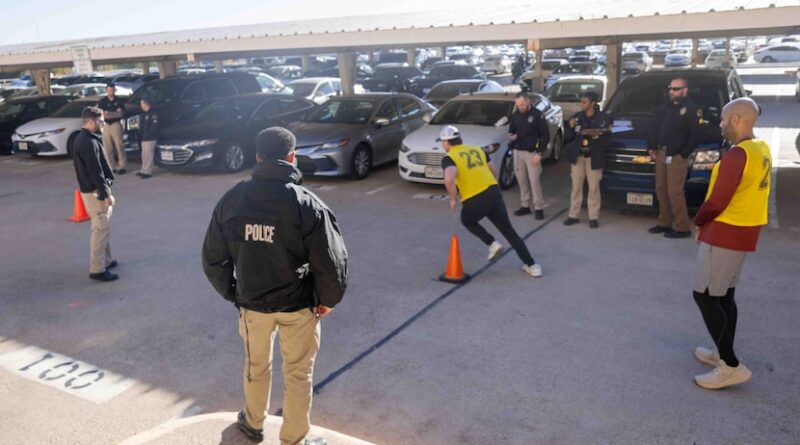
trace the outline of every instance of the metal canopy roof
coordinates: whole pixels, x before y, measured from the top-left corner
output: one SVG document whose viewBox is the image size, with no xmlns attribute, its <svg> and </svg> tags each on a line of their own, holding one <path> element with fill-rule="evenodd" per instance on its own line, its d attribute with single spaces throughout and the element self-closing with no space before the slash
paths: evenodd
<svg viewBox="0 0 800 445">
<path fill-rule="evenodd" d="M 0 68 L 68 66 L 72 63 L 69 46 L 87 45 L 95 62 L 105 62 L 183 59 L 189 54 L 207 59 L 257 55 L 319 53 L 396 47 L 437 46 L 450 44 L 507 42 L 539 39 L 542 45 L 598 43 L 645 38 L 740 35 L 762 33 L 800 33 L 800 0 L 671 0 L 653 1 L 631 0 L 596 0 L 592 2 L 543 2 L 535 4 L 472 9 L 358 16 L 257 24 L 121 36 L 103 37 L 55 42 L 21 44 L 0 47 Z"/>
</svg>

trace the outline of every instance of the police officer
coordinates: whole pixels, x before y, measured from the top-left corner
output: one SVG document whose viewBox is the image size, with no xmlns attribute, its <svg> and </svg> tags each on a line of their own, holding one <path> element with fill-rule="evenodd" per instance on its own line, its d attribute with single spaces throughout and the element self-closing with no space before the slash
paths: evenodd
<svg viewBox="0 0 800 445">
<path fill-rule="evenodd" d="M 250 440 L 263 441 L 263 424 L 269 400 L 273 338 L 279 332 L 283 364 L 284 390 L 283 423 L 280 433 L 281 444 L 325 445 L 325 439 L 309 439 L 313 365 L 320 343 L 320 319 L 328 315 L 343 297 L 347 283 L 347 252 L 333 213 L 318 197 L 300 185 L 302 176 L 295 164 L 295 136 L 285 128 L 273 127 L 262 131 L 257 137 L 257 162 L 250 180 L 239 183 L 223 196 L 214 210 L 203 247 L 203 266 L 208 279 L 221 296 L 239 308 L 239 331 L 244 343 L 245 354 L 244 379 L 245 408 L 239 414 L 237 426 Z"/>
<path fill-rule="evenodd" d="M 530 96 L 521 92 L 516 95 L 515 103 L 516 109 L 510 117 L 509 136 L 513 150 L 514 171 L 520 188 L 521 200 L 521 207 L 513 213 L 518 216 L 526 215 L 531 213 L 530 207 L 532 202 L 535 212 L 535 219 L 540 220 L 544 219 L 544 199 L 540 179 L 542 171 L 542 155 L 547 146 L 549 139 L 549 131 L 547 123 L 540 111 L 532 106 Z"/>
<path fill-rule="evenodd" d="M 469 231 L 480 239 L 489 247 L 488 260 L 492 261 L 500 255 L 504 249 L 479 223 L 486 216 L 490 220 L 512 246 L 524 264 L 523 271 L 534 277 L 542 277 L 541 265 L 536 264 L 524 242 L 512 226 L 496 178 L 497 169 L 480 147 L 464 145 L 457 127 L 445 126 L 440 133 L 440 140 L 443 148 L 447 154 L 441 163 L 445 174 L 445 185 L 450 198 L 451 209 L 456 210 L 459 194 L 462 202 L 461 222 Z"/>
<path fill-rule="evenodd" d="M 140 136 L 141 158 L 141 170 L 137 174 L 140 178 L 145 179 L 150 178 L 152 174 L 157 138 L 159 129 L 158 116 L 152 109 L 152 103 L 147 99 L 141 99 L 140 104 L 143 113 L 141 117 L 139 132 Z"/>
<path fill-rule="evenodd" d="M 649 153 L 656 165 L 656 193 L 659 204 L 658 224 L 648 230 L 653 234 L 663 234 L 668 238 L 685 238 L 691 236 L 690 222 L 684 192 L 685 183 L 688 172 L 689 157 L 699 143 L 701 135 L 701 126 L 704 122 L 702 109 L 695 105 L 688 97 L 689 84 L 685 78 L 678 77 L 671 80 L 669 87 L 669 99 L 660 105 L 655 114 L 655 119 L 648 138 Z"/>
<path fill-rule="evenodd" d="M 107 95 L 100 99 L 97 106 L 103 111 L 103 117 L 105 124 L 102 134 L 103 138 L 103 145 L 106 157 L 114 172 L 121 174 L 126 174 L 127 159 L 123 143 L 121 119 L 123 118 L 124 110 L 124 101 L 115 96 L 115 86 L 112 84 L 108 84 L 106 89 Z M 118 158 L 115 163 L 115 152 Z"/>
<path fill-rule="evenodd" d="M 581 110 L 569 119 L 565 134 L 565 156 L 572 165 L 571 170 L 572 187 L 570 207 L 568 217 L 563 223 L 568 226 L 578 223 L 582 205 L 584 182 L 588 182 L 589 195 L 587 200 L 590 228 L 597 228 L 601 204 L 600 183 L 602 179 L 604 164 L 604 151 L 610 141 L 610 135 L 611 119 L 604 113 L 600 111 L 598 103 L 599 99 L 598 95 L 592 91 L 580 94 L 580 104 Z"/>
<path fill-rule="evenodd" d="M 768 223 L 768 205 L 771 185 L 770 178 L 772 163 L 770 147 L 762 140 L 755 138 L 753 130 L 759 114 L 758 105 L 750 97 L 732 100 L 723 108 L 720 125 L 723 135 L 733 146 L 713 168 L 706 200 L 695 217 L 697 241 L 700 245 L 698 256 L 698 275 L 693 294 L 715 347 L 713 348 L 696 347 L 695 355 L 698 360 L 714 367 L 712 371 L 694 378 L 697 385 L 707 389 L 718 389 L 746 382 L 751 378 L 751 372 L 735 354 L 733 347 L 738 314 L 734 296 L 746 255 L 756 249 L 761 228 Z"/>
<path fill-rule="evenodd" d="M 115 202 L 111 189 L 114 177 L 103 152 L 103 145 L 96 133 L 100 132 L 102 124 L 100 109 L 87 108 L 82 111 L 82 128 L 73 142 L 73 162 L 83 202 L 91 221 L 90 256 L 90 278 L 99 281 L 115 281 L 119 276 L 108 271 L 117 266 L 117 261 L 112 258 L 109 239 L 110 233 L 110 220 Z"/>
</svg>

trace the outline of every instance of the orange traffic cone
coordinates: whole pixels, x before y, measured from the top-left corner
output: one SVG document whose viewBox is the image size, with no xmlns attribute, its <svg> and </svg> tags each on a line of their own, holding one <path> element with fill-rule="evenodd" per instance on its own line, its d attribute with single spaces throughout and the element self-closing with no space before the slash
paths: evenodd
<svg viewBox="0 0 800 445">
<path fill-rule="evenodd" d="M 81 222 L 89 220 L 90 218 L 86 211 L 79 189 L 75 189 L 74 196 L 74 207 L 73 216 L 68 220 L 75 222 Z"/>
<path fill-rule="evenodd" d="M 439 277 L 440 281 L 443 281 L 451 283 L 462 283 L 467 281 L 470 279 L 470 275 L 464 273 L 463 271 L 459 246 L 458 235 L 452 235 L 451 239 L 449 257 L 445 273 Z"/>
</svg>

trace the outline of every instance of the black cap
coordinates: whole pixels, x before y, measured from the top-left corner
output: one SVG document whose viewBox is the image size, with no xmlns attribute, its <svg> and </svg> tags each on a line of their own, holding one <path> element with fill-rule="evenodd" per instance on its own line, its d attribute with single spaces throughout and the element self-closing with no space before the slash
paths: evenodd
<svg viewBox="0 0 800 445">
<path fill-rule="evenodd" d="M 256 142 L 257 152 L 261 158 L 265 160 L 272 159 L 285 159 L 291 153 L 295 151 L 296 139 L 293 133 L 282 127 L 271 127 L 261 131 L 258 135 Z"/>
</svg>

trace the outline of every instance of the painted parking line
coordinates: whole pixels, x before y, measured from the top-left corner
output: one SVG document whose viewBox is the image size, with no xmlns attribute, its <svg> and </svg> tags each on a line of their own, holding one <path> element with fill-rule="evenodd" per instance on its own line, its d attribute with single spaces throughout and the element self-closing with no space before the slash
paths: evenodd
<svg viewBox="0 0 800 445">
<path fill-rule="evenodd" d="M 379 193 L 392 187 L 392 185 L 386 185 L 366 192 L 366 195 L 373 195 Z"/>
<path fill-rule="evenodd" d="M 42 164 L 42 162 L 41 161 L 29 160 L 10 159 L 8 160 L 2 161 L 5 163 L 17 165 L 33 166 Z"/>
<path fill-rule="evenodd" d="M 338 188 L 338 186 L 333 185 L 311 184 L 304 184 L 304 186 L 310 190 L 315 191 L 330 191 L 334 190 Z"/>
<path fill-rule="evenodd" d="M 134 385 L 135 381 L 87 363 L 53 352 L 33 346 L 28 346 L 21 349 L 0 355 L 0 365 L 13 373 L 25 378 L 60 390 L 73 395 L 98 404 L 106 402 L 120 394 Z"/>
</svg>

